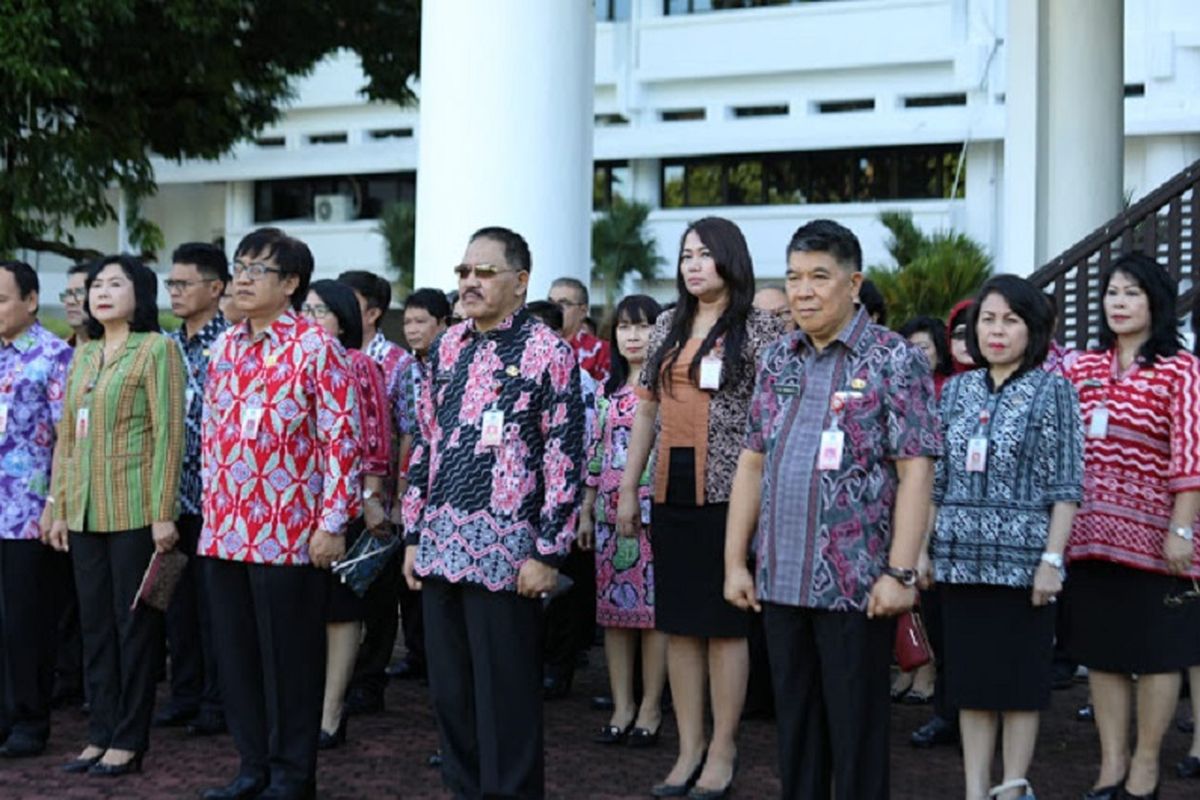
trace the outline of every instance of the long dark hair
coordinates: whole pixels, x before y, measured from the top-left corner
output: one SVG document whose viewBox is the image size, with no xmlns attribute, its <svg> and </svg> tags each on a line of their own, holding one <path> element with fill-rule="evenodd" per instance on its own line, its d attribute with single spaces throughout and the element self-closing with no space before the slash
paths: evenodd
<svg viewBox="0 0 1200 800">
<path fill-rule="evenodd" d="M 926 333 L 932 340 L 936 355 L 936 363 L 932 365 L 932 370 L 935 375 L 949 376 L 953 373 L 946 326 L 940 319 L 930 316 L 917 316 L 904 323 L 898 330 L 898 334 L 906 339 L 910 339 L 916 333 Z"/>
<path fill-rule="evenodd" d="M 966 341 L 968 351 L 978 366 L 986 367 L 989 363 L 983 355 L 978 340 L 977 325 L 983 303 L 992 293 L 1001 296 L 1013 312 L 1025 323 L 1027 330 L 1027 342 L 1020 366 L 1022 372 L 1032 369 L 1045 361 L 1053 334 L 1053 313 L 1042 292 L 1026 279 L 1010 274 L 1001 274 L 989 279 L 981 288 L 967 318 Z"/>
<path fill-rule="evenodd" d="M 353 289 L 347 285 L 338 281 L 325 279 L 313 282 L 309 287 L 309 291 L 317 294 L 330 311 L 338 319 L 340 330 L 338 338 L 345 349 L 361 349 L 363 342 L 363 334 L 361 310 Z"/>
<path fill-rule="evenodd" d="M 701 361 L 713 348 L 717 340 L 724 336 L 722 364 L 722 386 L 740 377 L 741 354 L 746 338 L 746 322 L 753 308 L 754 280 L 753 265 L 744 236 L 734 222 L 718 217 L 705 217 L 690 224 L 681 237 L 676 277 L 678 298 L 667 337 L 648 363 L 656 371 L 655 388 L 670 390 L 671 372 L 689 337 L 699 303 L 698 299 L 688 291 L 680 264 L 687 234 L 694 232 L 712 255 L 718 274 L 725 282 L 729 296 L 728 306 L 702 342 L 689 367 L 688 376 L 692 382 L 697 383 Z"/>
<path fill-rule="evenodd" d="M 662 310 L 659 303 L 650 296 L 642 294 L 634 294 L 621 299 L 614 312 L 610 335 L 610 374 L 604 388 L 605 394 L 610 396 L 621 388 L 627 381 L 630 371 L 628 360 L 620 353 L 617 340 L 617 329 L 621 322 L 654 324 Z"/>
<path fill-rule="evenodd" d="M 156 274 L 136 257 L 122 254 L 109 256 L 93 261 L 89 266 L 85 283 L 84 311 L 87 316 L 87 329 L 90 339 L 101 339 L 104 334 L 104 326 L 94 318 L 90 308 L 90 289 L 100 273 L 110 264 L 118 264 L 131 283 L 134 291 L 135 307 L 129 322 L 130 333 L 145 332 L 160 332 L 157 303 L 158 281 Z"/>
<path fill-rule="evenodd" d="M 1125 255 L 1116 260 L 1101 276 L 1100 294 L 1102 299 L 1106 294 L 1113 276 L 1119 272 L 1131 278 L 1147 296 L 1150 318 L 1150 336 L 1139 349 L 1138 358 L 1145 366 L 1152 366 L 1159 357 L 1170 357 L 1183 348 L 1177 325 L 1177 312 L 1178 284 L 1163 267 L 1148 255 L 1138 252 Z M 1108 324 L 1107 315 L 1101 312 L 1099 340 L 1102 351 L 1112 349 L 1116 345 L 1117 337 Z"/>
</svg>

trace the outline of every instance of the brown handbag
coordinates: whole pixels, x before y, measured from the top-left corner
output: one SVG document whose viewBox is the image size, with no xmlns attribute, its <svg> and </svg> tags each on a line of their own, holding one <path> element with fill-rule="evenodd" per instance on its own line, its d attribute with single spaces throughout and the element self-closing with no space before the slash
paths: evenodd
<svg viewBox="0 0 1200 800">
<path fill-rule="evenodd" d="M 901 670 L 907 672 L 918 668 L 932 661 L 932 652 L 921 616 L 915 608 L 898 617 L 894 647 L 895 658 Z"/>
</svg>

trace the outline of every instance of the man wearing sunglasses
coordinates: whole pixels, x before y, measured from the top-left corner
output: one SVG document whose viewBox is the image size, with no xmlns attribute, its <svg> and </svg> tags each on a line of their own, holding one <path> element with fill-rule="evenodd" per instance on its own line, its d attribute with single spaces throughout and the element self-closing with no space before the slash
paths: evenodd
<svg viewBox="0 0 1200 800">
<path fill-rule="evenodd" d="M 574 539 L 583 463 L 583 412 L 578 369 L 572 347 L 523 308 L 531 269 L 528 245 L 520 235 L 503 227 L 477 230 L 455 271 L 466 320 L 448 329 L 429 352 L 427 379 L 423 381 L 403 512 L 406 533 L 405 576 L 413 590 L 422 588 L 429 681 L 441 738 L 443 781 L 455 796 L 543 797 L 542 654 L 543 601 L 558 585 L 558 571 Z"/>
</svg>

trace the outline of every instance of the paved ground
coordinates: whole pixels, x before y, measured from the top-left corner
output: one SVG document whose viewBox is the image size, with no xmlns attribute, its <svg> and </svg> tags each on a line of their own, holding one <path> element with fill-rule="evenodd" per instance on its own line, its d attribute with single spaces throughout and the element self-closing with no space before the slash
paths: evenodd
<svg viewBox="0 0 1200 800">
<path fill-rule="evenodd" d="M 237 764 L 229 737 L 193 741 L 180 731 L 155 731 L 144 774 L 114 781 L 65 775 L 56 769 L 82 745 L 85 718 L 74 710 L 56 713 L 52 743 L 46 755 L 27 762 L 0 762 L 0 799 L 9 800 L 44 798 L 192 798 L 204 787 L 225 782 Z M 423 764 L 436 745 L 436 733 L 423 686 L 410 682 L 390 686 L 387 713 L 351 720 L 348 746 L 322 756 L 319 781 L 321 798 L 444 798 L 438 774 Z M 551 798 L 640 798 L 670 768 L 675 741 L 670 723 L 658 748 L 642 752 L 590 744 L 591 731 L 606 722 L 606 715 L 589 710 L 587 698 L 604 687 L 605 675 L 598 667 L 580 674 L 573 697 L 547 706 L 547 790 Z M 1045 717 L 1032 777 L 1042 799 L 1077 798 L 1090 784 L 1099 755 L 1093 727 L 1073 720 L 1074 707 L 1086 697 L 1082 686 L 1055 694 L 1053 710 Z M 916 751 L 907 746 L 907 733 L 924 719 L 927 709 L 895 706 L 892 727 L 893 798 L 961 798 L 960 762 L 956 748 L 944 747 L 934 751 Z M 768 798 L 776 796 L 774 733 L 770 721 L 746 721 L 741 734 L 741 769 L 735 785 L 737 798 Z M 1162 800 L 1200 798 L 1200 781 L 1185 782 L 1173 776 L 1173 764 L 1186 753 L 1188 738 L 1172 729 L 1165 744 Z M 593 665 L 601 662 L 599 649 L 591 651 Z"/>
</svg>

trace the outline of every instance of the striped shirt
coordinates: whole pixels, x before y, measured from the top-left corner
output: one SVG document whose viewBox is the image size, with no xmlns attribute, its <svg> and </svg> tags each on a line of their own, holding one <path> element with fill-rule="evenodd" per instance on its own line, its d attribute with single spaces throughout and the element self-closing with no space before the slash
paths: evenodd
<svg viewBox="0 0 1200 800">
<path fill-rule="evenodd" d="M 70 368 L 63 414 L 59 427 L 60 450 L 53 474 L 54 518 L 65 521 L 71 531 L 107 532 L 143 528 L 152 523 L 176 519 L 185 430 L 184 419 L 185 371 L 178 347 L 164 335 L 156 333 L 131 333 L 119 355 L 108 364 L 103 361 L 103 341 L 88 342 L 79 348 Z"/>
</svg>

